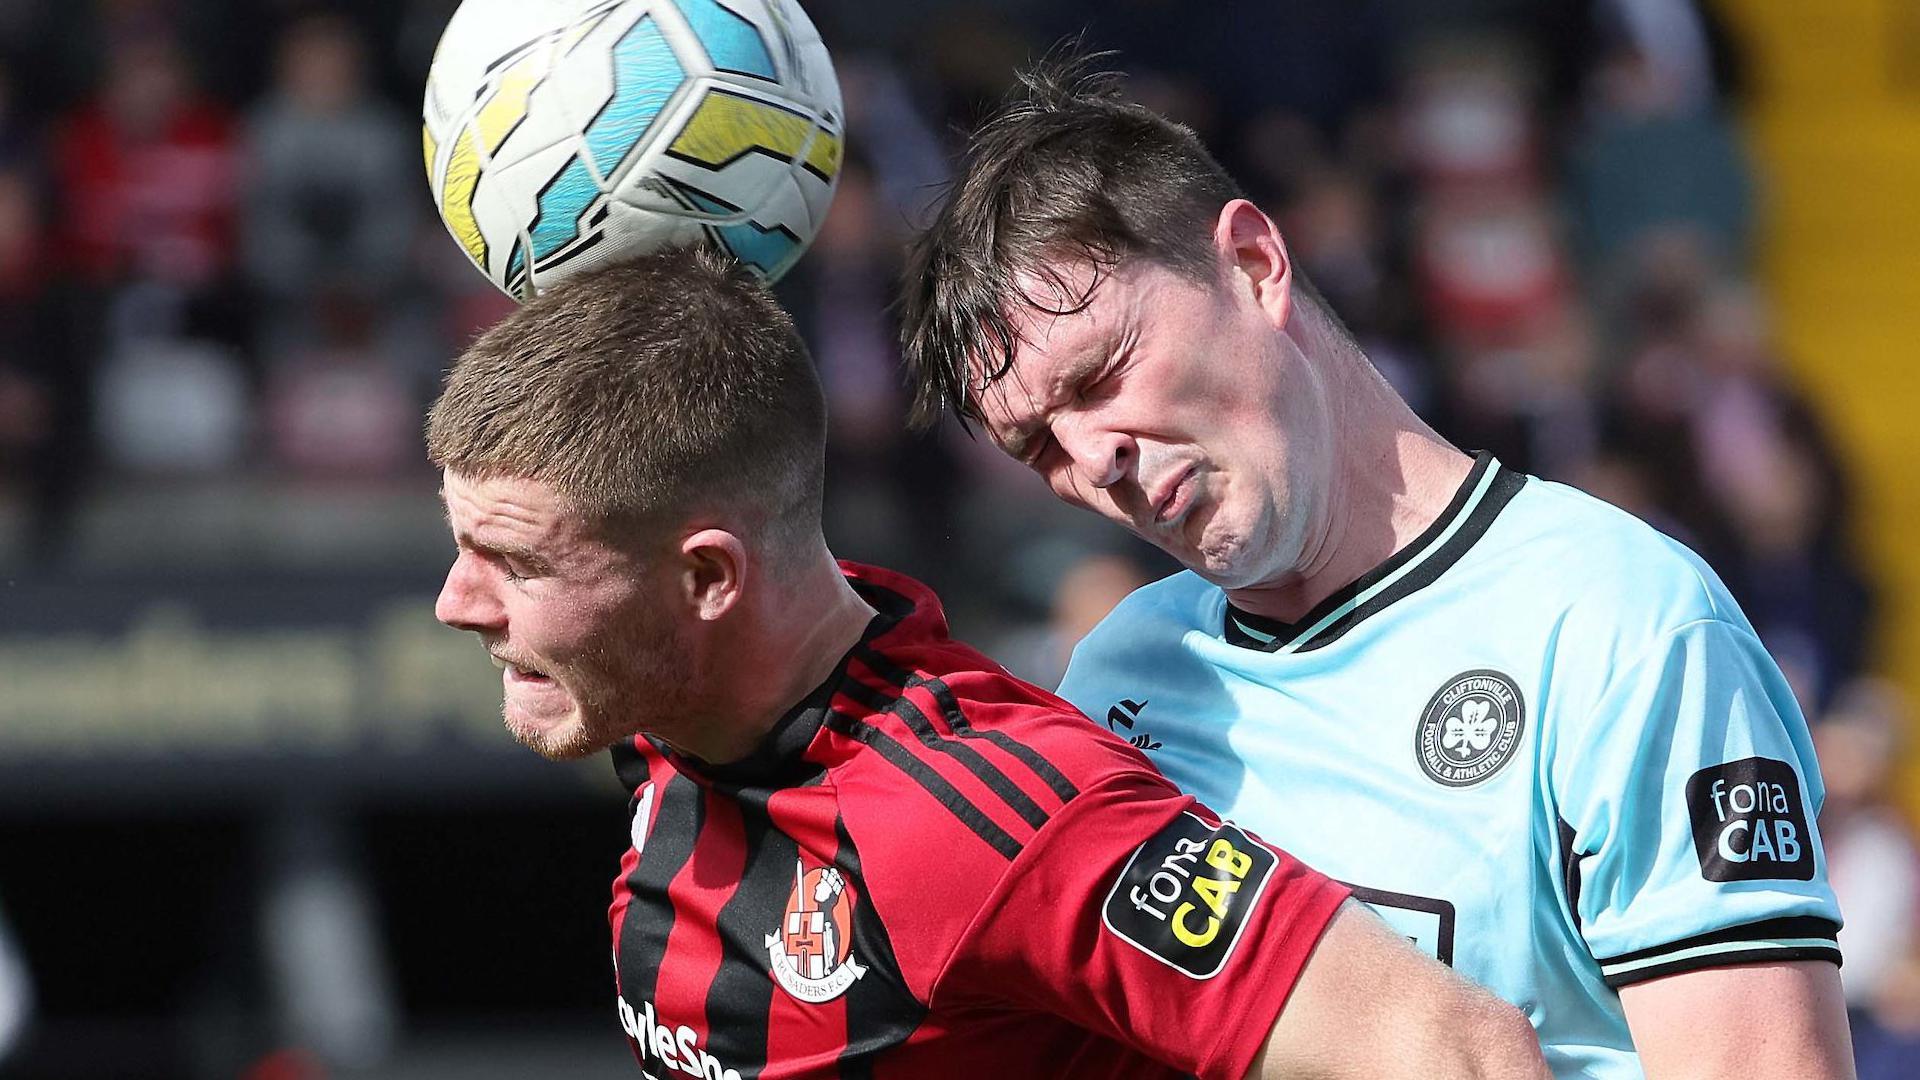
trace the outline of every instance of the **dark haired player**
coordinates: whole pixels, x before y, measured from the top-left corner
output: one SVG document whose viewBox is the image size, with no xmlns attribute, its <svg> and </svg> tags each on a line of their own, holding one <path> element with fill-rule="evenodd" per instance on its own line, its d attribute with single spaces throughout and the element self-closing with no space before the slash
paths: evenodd
<svg viewBox="0 0 1920 1080">
<path fill-rule="evenodd" d="M 1823 793 L 1806 726 L 1787 684 L 1718 578 L 1695 555 L 1613 507 L 1449 446 L 1398 397 L 1295 268 L 1274 222 L 1247 200 L 1192 134 L 1070 70 L 1029 76 L 1028 91 L 980 129 L 949 201 L 918 245 L 903 320 L 923 421 L 949 407 L 976 420 L 1065 499 L 1129 528 L 1190 568 L 1131 596 L 1079 646 L 1060 691 L 1088 713 L 1151 735 L 1157 764 L 1176 783 L 1334 875 L 1426 950 L 1527 1011 L 1559 1076 L 1811 1079 L 1852 1075 L 1834 938 L 1839 920 L 1815 823 Z"/>
<path fill-rule="evenodd" d="M 572 757 L 609 747 L 632 798 L 632 840 L 611 905 L 621 1020 L 644 1071 L 655 1078 L 946 1077 L 1544 1077 L 1538 1047 L 1520 1014 L 1419 954 L 1325 878 L 1182 796 L 1119 738 L 1088 738 L 1085 719 L 948 636 L 937 600 L 917 583 L 881 570 L 834 562 L 820 531 L 825 412 L 812 366 L 788 319 L 744 272 L 703 254 L 671 253 L 583 276 L 520 308 L 459 358 L 430 417 L 428 439 L 459 551 L 437 606 L 442 621 L 477 633 L 504 670 L 505 722 L 518 738 L 549 757 Z"/>
</svg>

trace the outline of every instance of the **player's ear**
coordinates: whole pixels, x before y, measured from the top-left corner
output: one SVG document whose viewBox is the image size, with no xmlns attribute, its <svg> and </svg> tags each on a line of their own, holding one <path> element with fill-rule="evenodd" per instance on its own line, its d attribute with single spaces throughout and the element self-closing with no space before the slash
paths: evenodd
<svg viewBox="0 0 1920 1080">
<path fill-rule="evenodd" d="M 749 565 L 745 545 L 737 535 L 724 529 L 706 528 L 689 534 L 682 539 L 678 549 L 678 588 L 681 599 L 697 618 L 710 622 L 720 619 L 739 602 L 745 588 Z"/>
<path fill-rule="evenodd" d="M 1293 280 L 1291 259 L 1277 225 L 1262 211 L 1247 199 L 1234 199 L 1223 206 L 1215 223 L 1214 239 L 1217 252 L 1232 276 L 1234 287 L 1248 290 L 1252 300 L 1264 310 L 1276 327 L 1285 327 L 1291 312 Z"/>
</svg>

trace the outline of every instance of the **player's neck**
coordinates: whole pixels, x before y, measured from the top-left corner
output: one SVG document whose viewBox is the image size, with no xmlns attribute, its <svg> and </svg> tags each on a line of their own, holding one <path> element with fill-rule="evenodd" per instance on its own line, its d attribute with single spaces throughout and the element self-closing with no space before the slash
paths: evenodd
<svg viewBox="0 0 1920 1080">
<path fill-rule="evenodd" d="M 823 544 L 818 557 L 802 567 L 781 572 L 779 583 L 762 597 L 753 618 L 727 650 L 730 661 L 714 680 L 720 687 L 714 724 L 702 726 L 715 737 L 702 747 L 678 747 L 711 764 L 725 764 L 750 755 L 781 718 L 836 671 L 845 655 L 858 641 L 875 612 L 852 588 Z"/>
<path fill-rule="evenodd" d="M 1322 526 L 1310 540 L 1297 569 L 1273 581 L 1229 592 L 1230 601 L 1240 610 L 1291 624 L 1295 623 L 1336 592 L 1384 562 L 1419 537 L 1442 514 L 1474 466 L 1472 458 L 1449 445 L 1402 405 L 1394 423 L 1378 425 L 1379 437 L 1354 443 L 1339 458 L 1345 464 L 1335 473 Z"/>
</svg>

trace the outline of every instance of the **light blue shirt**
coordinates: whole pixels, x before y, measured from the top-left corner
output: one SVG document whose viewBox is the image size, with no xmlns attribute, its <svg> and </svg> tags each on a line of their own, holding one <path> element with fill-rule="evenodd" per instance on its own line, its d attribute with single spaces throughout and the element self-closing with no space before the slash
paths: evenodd
<svg viewBox="0 0 1920 1080">
<path fill-rule="evenodd" d="M 1523 1009 L 1536 1027 L 1556 1076 L 1641 1077 L 1616 990 L 1638 980 L 1714 965 L 1840 957 L 1833 939 L 1840 919 L 1814 822 L 1824 795 L 1805 721 L 1784 678 L 1719 580 L 1696 555 L 1627 514 L 1572 489 L 1515 473 L 1483 454 L 1445 513 L 1413 543 L 1290 626 L 1235 611 L 1222 591 L 1189 571 L 1137 590 L 1077 648 L 1060 694 L 1140 745 L 1170 778 L 1210 806 L 1342 881 L 1419 946 Z"/>
</svg>

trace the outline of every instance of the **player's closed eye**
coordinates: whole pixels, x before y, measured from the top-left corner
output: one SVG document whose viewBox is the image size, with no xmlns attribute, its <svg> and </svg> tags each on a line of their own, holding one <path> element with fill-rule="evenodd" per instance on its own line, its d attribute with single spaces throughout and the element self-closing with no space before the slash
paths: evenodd
<svg viewBox="0 0 1920 1080">
<path fill-rule="evenodd" d="M 503 579 L 510 584 L 520 584 L 532 578 L 540 576 L 541 571 L 532 563 L 520 556 L 504 554 L 495 554 L 492 558 L 499 567 Z"/>
<path fill-rule="evenodd" d="M 1110 395 L 1117 389 L 1126 365 L 1121 357 L 1116 357 L 1113 361 L 1098 371 L 1093 378 L 1080 386 L 1076 395 L 1079 401 L 1099 400 Z"/>
<path fill-rule="evenodd" d="M 1029 468 L 1042 473 L 1047 472 L 1049 461 L 1058 445 L 1050 434 L 1037 434 L 1030 440 L 1030 447 L 1023 462 Z"/>
</svg>

